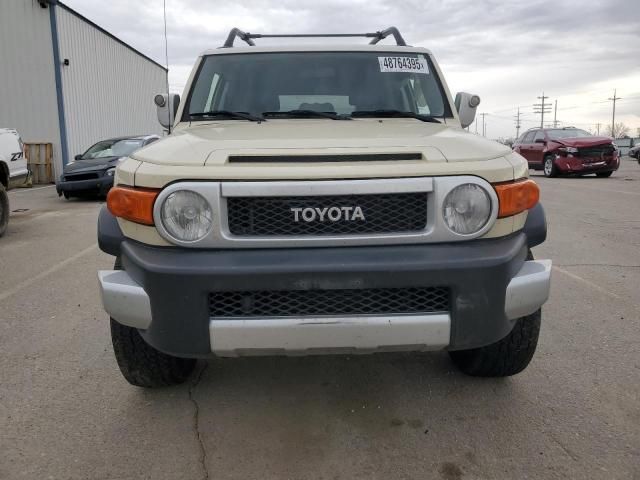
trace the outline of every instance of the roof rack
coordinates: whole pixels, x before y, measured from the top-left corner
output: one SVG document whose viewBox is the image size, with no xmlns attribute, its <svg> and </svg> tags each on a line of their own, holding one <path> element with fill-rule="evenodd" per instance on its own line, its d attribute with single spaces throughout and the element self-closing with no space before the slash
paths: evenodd
<svg viewBox="0 0 640 480">
<path fill-rule="evenodd" d="M 222 48 L 228 48 L 233 47 L 234 41 L 236 37 L 245 42 L 251 46 L 256 46 L 252 39 L 263 38 L 293 38 L 326 37 L 361 37 L 372 38 L 370 44 L 376 44 L 381 40 L 392 34 L 398 46 L 406 46 L 406 42 L 396 27 L 390 27 L 384 30 L 368 33 L 320 34 L 253 34 L 248 32 L 244 32 L 237 28 L 232 28 Z"/>
</svg>

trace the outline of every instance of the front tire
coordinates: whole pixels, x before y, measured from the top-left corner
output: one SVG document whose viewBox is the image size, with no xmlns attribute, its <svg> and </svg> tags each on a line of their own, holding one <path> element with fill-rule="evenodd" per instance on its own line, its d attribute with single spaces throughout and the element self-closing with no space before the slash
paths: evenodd
<svg viewBox="0 0 640 480">
<path fill-rule="evenodd" d="M 176 357 L 163 353 L 146 343 L 137 329 L 120 324 L 116 319 L 111 318 L 111 335 L 114 353 L 120 370 L 125 379 L 132 385 L 147 388 L 165 387 L 182 383 L 187 380 L 195 368 L 196 360 Z M 117 257 L 115 262 L 114 269 L 118 270 L 122 269 L 121 259 Z"/>
<path fill-rule="evenodd" d="M 503 377 L 510 376 L 520 373 L 527 367 L 534 355 L 537 345 L 541 322 L 541 309 L 528 316 L 519 318 L 511 332 L 502 340 L 490 345 L 474 349 L 449 352 L 454 364 L 467 375 L 483 377 Z"/>
<path fill-rule="evenodd" d="M 556 177 L 558 173 L 557 165 L 556 167 L 555 162 L 554 155 L 545 155 L 543 163 L 543 171 L 545 176 L 549 178 Z"/>
<path fill-rule="evenodd" d="M 146 343 L 137 329 L 119 324 L 116 320 L 111 319 L 111 333 L 113 348 L 118 365 L 123 376 L 132 385 L 147 388 L 156 388 L 180 384 L 186 381 L 194 370 L 196 363 L 196 359 L 187 359 L 170 356 L 157 350 Z"/>
<path fill-rule="evenodd" d="M 0 238 L 4 235 L 7 229 L 9 217 L 9 201 L 7 192 L 3 184 L 0 183 Z"/>
<path fill-rule="evenodd" d="M 607 178 L 611 176 L 613 172 L 611 171 L 607 172 L 598 172 L 597 171 L 596 176 L 602 178 Z"/>
</svg>

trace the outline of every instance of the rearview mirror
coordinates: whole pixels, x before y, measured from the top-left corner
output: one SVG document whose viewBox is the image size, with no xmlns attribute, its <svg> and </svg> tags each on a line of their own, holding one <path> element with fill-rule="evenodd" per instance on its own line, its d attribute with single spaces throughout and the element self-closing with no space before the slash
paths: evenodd
<svg viewBox="0 0 640 480">
<path fill-rule="evenodd" d="M 154 97 L 154 102 L 157 108 L 157 117 L 160 124 L 165 128 L 170 130 L 174 122 L 176 113 L 180 102 L 180 96 L 177 94 L 172 93 L 168 94 L 159 94 Z"/>
<path fill-rule="evenodd" d="M 474 122 L 477 107 L 480 103 L 480 96 L 464 92 L 457 92 L 455 99 L 455 105 L 462 128 L 466 128 Z"/>
<path fill-rule="evenodd" d="M 538 143 L 545 144 L 547 143 L 545 139 L 539 139 L 541 138 L 534 140 L 534 143 Z"/>
<path fill-rule="evenodd" d="M 83 159 L 82 158 L 82 154 L 78 154 L 76 155 L 75 155 L 74 159 L 77 160 Z"/>
</svg>

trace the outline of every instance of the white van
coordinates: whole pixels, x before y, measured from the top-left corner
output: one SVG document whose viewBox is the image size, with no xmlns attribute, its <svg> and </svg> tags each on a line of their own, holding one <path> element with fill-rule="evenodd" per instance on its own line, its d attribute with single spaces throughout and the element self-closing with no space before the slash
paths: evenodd
<svg viewBox="0 0 640 480">
<path fill-rule="evenodd" d="M 9 216 L 9 205 L 7 191 L 13 187 L 24 182 L 29 174 L 24 145 L 18 132 L 14 129 L 0 128 L 0 238 L 5 232 L 7 227 Z"/>
</svg>

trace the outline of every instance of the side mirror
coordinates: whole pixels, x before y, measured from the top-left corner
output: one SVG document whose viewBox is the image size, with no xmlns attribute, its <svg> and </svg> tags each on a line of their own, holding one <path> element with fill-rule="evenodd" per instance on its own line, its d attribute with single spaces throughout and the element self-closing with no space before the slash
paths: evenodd
<svg viewBox="0 0 640 480">
<path fill-rule="evenodd" d="M 541 138 L 534 140 L 534 143 L 545 144 L 547 143 L 545 139 L 539 139 Z"/>
<path fill-rule="evenodd" d="M 83 159 L 82 158 L 83 155 L 82 154 L 78 154 L 76 155 L 75 155 L 74 159 L 77 160 Z"/>
<path fill-rule="evenodd" d="M 154 102 L 157 108 L 157 117 L 160 124 L 165 128 L 170 130 L 174 122 L 176 113 L 180 102 L 180 96 L 177 94 L 170 93 L 172 94 L 159 94 L 154 97 Z"/>
<path fill-rule="evenodd" d="M 477 107 L 480 103 L 480 96 L 464 92 L 457 92 L 455 99 L 455 105 L 460 121 L 462 128 L 465 128 L 472 124 L 475 118 L 476 111 Z"/>
</svg>

